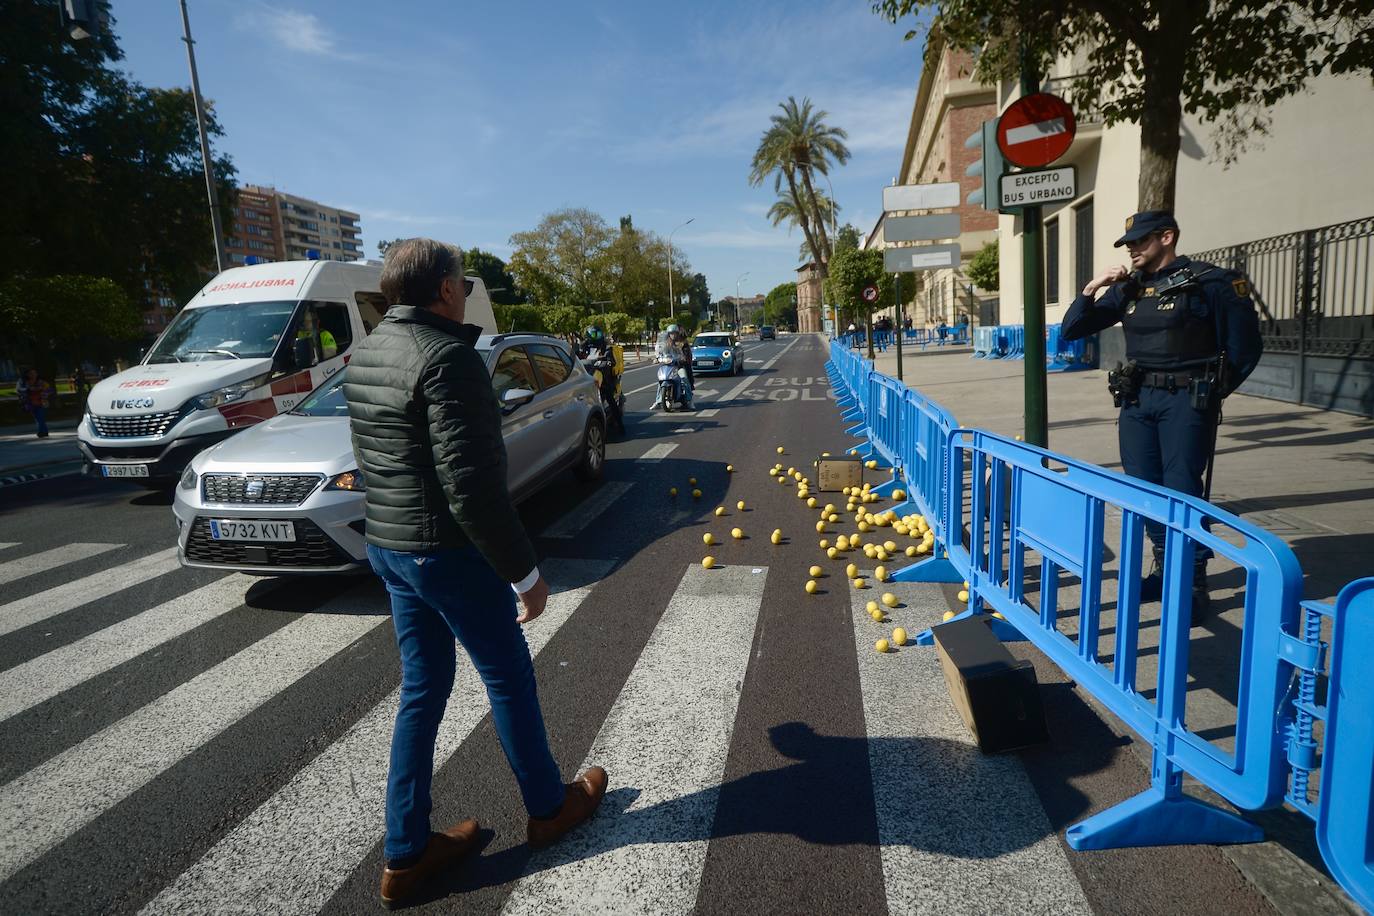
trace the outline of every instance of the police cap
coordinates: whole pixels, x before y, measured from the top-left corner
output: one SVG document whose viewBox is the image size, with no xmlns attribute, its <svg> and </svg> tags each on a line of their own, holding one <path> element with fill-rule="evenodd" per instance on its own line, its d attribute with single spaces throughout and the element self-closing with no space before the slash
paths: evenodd
<svg viewBox="0 0 1374 916">
<path fill-rule="evenodd" d="M 1114 243 L 1115 248 L 1143 238 L 1154 232 L 1166 229 L 1180 230 L 1172 212 L 1165 210 L 1149 210 L 1137 213 L 1127 218 L 1125 222 L 1125 234 Z"/>
</svg>

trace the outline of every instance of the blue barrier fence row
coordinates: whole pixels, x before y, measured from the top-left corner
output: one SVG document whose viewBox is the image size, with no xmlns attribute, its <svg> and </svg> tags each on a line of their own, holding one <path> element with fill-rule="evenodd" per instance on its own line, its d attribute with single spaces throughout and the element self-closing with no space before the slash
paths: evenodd
<svg viewBox="0 0 1374 916">
<path fill-rule="evenodd" d="M 1152 746 L 1151 785 L 1145 792 L 1067 829 L 1067 841 L 1074 850 L 1200 842 L 1231 843 L 1260 840 L 1260 829 L 1236 814 L 1183 794 L 1183 775 L 1190 775 L 1242 810 L 1261 810 L 1287 803 L 1315 821 L 1318 844 L 1334 876 L 1361 906 L 1374 910 L 1374 689 L 1374 577 L 1350 583 L 1332 606 L 1301 601 L 1302 571 L 1289 546 L 1268 532 L 1204 501 L 982 430 L 962 429 L 944 407 L 874 370 L 870 362 L 836 339 L 827 369 L 863 457 L 891 470 L 891 479 L 875 489 L 885 496 L 906 485 L 901 512 L 920 512 L 936 534 L 934 554 L 895 572 L 895 581 L 969 582 L 966 616 L 996 613 L 990 624 L 1002 637 L 1028 639 Z M 1228 746 L 1204 739 L 1187 725 L 1193 558 L 1210 554 L 1233 564 L 1243 574 L 1244 617 L 1234 735 Z M 1165 558 L 1158 625 L 1158 673 L 1152 683 L 1138 683 L 1137 662 L 1142 632 L 1140 587 L 1146 524 L 1162 526 Z M 1025 342 L 1023 328 L 974 328 L 974 351 L 1012 353 Z M 1111 555 L 1119 559 L 1115 601 L 1104 595 L 1104 568 Z M 1078 610 L 1060 615 L 1061 592 L 1078 593 Z M 1106 537 L 1107 512 L 1121 519 L 1118 538 Z M 1323 619 L 1331 619 L 1330 643 L 1321 641 Z M 1322 678 L 1327 681 L 1326 706 L 1319 702 Z"/>
<path fill-rule="evenodd" d="M 1025 359 L 1025 336 L 1024 325 L 999 325 L 973 328 L 973 357 L 984 359 Z M 1046 354 L 1048 371 L 1066 371 L 1091 368 L 1096 358 L 1094 339 L 1063 341 L 1061 324 L 1054 324 L 1047 327 Z"/>
<path fill-rule="evenodd" d="M 916 346 L 923 350 L 929 347 L 958 346 L 966 346 L 970 343 L 969 328 L 965 326 L 948 327 L 945 336 L 938 335 L 938 329 L 910 329 L 905 331 L 903 335 L 904 344 Z M 867 349 L 867 338 L 864 332 L 856 332 L 838 335 L 836 339 L 850 349 Z M 875 351 L 883 352 L 895 346 L 896 331 L 875 331 L 873 335 Z"/>
</svg>

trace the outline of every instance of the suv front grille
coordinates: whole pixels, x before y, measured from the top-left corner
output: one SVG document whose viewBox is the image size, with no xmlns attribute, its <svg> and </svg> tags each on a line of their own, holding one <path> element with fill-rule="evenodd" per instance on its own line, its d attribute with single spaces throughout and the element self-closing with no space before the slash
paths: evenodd
<svg viewBox="0 0 1374 916">
<path fill-rule="evenodd" d="M 280 543 L 242 543 L 211 539 L 208 517 L 197 517 L 193 523 L 184 552 L 189 560 L 216 565 L 298 569 L 342 567 L 354 563 L 352 559 L 314 523 L 305 519 L 293 519 L 297 541 Z"/>
<path fill-rule="evenodd" d="M 226 504 L 253 505 L 299 505 L 323 479 L 323 475 L 313 474 L 294 475 L 288 474 L 222 474 L 210 473 L 202 477 L 202 495 L 206 502 Z"/>
<path fill-rule="evenodd" d="M 138 415 L 104 415 L 90 414 L 91 423 L 97 435 L 103 438 L 122 438 L 162 436 L 173 426 L 180 415 L 180 410 Z"/>
</svg>

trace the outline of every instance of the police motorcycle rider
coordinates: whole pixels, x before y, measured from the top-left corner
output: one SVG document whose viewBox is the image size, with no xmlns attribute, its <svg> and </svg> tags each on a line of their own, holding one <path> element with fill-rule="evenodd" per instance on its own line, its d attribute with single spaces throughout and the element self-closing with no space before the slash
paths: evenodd
<svg viewBox="0 0 1374 916">
<path fill-rule="evenodd" d="M 665 357 L 670 358 L 675 369 L 685 370 L 685 381 L 683 385 L 682 401 L 685 407 L 690 410 L 694 409 L 693 400 L 694 382 L 691 349 L 685 334 L 678 324 L 670 324 L 660 334 L 655 345 L 655 357 L 660 363 Z M 662 387 L 660 386 L 651 410 L 662 405 Z"/>
<path fill-rule="evenodd" d="M 1061 338 L 1070 342 L 1122 323 L 1128 361 L 1108 374 L 1110 391 L 1120 411 L 1118 425 L 1122 466 L 1125 474 L 1209 500 L 1212 468 L 1222 400 L 1239 387 L 1259 362 L 1263 342 L 1248 280 L 1243 274 L 1175 254 L 1181 230 L 1171 211 L 1155 210 L 1139 212 L 1126 220 L 1125 231 L 1114 247 L 1127 246 L 1131 267 L 1114 266 L 1092 279 L 1075 299 L 1061 323 Z M 1165 541 L 1164 525 L 1147 520 L 1145 527 L 1152 543 L 1153 565 L 1140 590 L 1141 601 L 1158 600 L 1162 593 Z M 1192 624 L 1198 625 L 1211 610 L 1205 568 L 1212 551 L 1200 546 L 1193 553 Z"/>
<path fill-rule="evenodd" d="M 625 429 L 623 411 L 623 396 L 620 392 L 620 379 L 616 372 L 616 360 L 612 346 L 605 332 L 598 326 L 592 325 L 585 330 L 582 342 L 578 350 L 578 357 L 590 373 L 600 373 L 600 391 L 602 403 L 607 415 L 608 427 L 623 435 Z"/>
</svg>

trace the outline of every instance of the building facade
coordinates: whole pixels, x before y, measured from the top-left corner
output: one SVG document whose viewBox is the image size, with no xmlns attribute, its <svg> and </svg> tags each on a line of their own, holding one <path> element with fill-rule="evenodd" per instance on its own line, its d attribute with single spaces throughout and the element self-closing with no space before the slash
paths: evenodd
<svg viewBox="0 0 1374 916">
<path fill-rule="evenodd" d="M 286 257 L 274 189 L 249 185 L 239 189 L 225 241 L 227 258 L 231 266 L 242 266 L 248 257 L 255 257 L 265 261 L 281 261 Z"/>
<path fill-rule="evenodd" d="M 226 250 L 231 266 L 243 265 L 250 256 L 265 261 L 315 259 L 350 261 L 364 258 L 359 214 L 304 198 L 267 186 L 247 185 L 239 190 L 226 240 Z"/>
<path fill-rule="evenodd" d="M 820 332 L 824 330 L 823 319 L 823 283 L 819 266 L 812 261 L 798 268 L 796 284 L 797 288 L 797 300 L 798 332 L 803 333 Z"/>
</svg>

